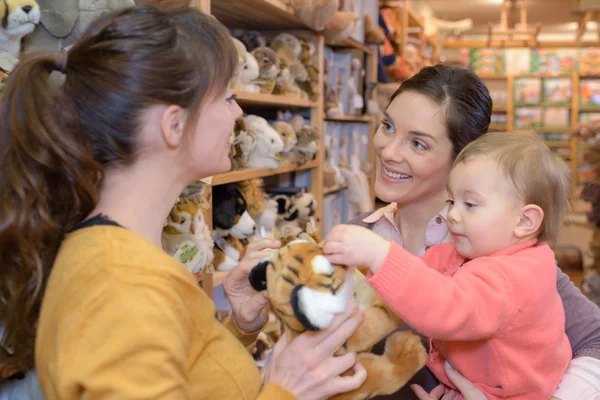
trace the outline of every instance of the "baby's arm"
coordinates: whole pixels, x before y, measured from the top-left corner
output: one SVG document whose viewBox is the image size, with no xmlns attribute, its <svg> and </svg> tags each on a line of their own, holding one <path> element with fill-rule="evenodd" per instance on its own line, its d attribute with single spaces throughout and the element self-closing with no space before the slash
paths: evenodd
<svg viewBox="0 0 600 400">
<path fill-rule="evenodd" d="M 464 267 L 452 277 L 442 275 L 435 267 L 442 267 L 439 261 L 449 259 L 448 252 L 453 250 L 451 244 L 432 247 L 423 259 L 411 254 L 396 244 L 392 244 L 385 260 L 380 269 L 368 281 L 383 301 L 400 317 L 415 329 L 425 335 L 435 339 L 454 340 L 471 340 L 488 337 L 500 327 L 512 312 L 513 303 L 512 286 L 501 265 L 488 261 L 471 261 L 468 268 Z"/>
</svg>

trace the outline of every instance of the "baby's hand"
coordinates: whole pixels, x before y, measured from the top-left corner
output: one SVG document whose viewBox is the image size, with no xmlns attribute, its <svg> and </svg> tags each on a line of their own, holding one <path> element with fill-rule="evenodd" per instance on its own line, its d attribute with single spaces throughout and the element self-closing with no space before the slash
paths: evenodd
<svg viewBox="0 0 600 400">
<path fill-rule="evenodd" d="M 352 266 L 368 266 L 373 273 L 377 271 L 382 264 L 390 248 L 390 243 L 380 236 L 365 228 L 353 225 L 336 225 L 325 238 L 324 249 L 325 254 L 332 263 L 339 264 L 344 264 Z"/>
</svg>

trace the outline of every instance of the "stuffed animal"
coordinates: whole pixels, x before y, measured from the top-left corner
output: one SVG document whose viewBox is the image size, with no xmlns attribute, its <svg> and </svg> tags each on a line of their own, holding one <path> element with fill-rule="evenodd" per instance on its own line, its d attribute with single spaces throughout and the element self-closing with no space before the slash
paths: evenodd
<svg viewBox="0 0 600 400">
<path fill-rule="evenodd" d="M 255 131 L 249 131 L 246 125 L 244 118 L 239 118 L 235 123 L 234 131 L 232 135 L 230 152 L 229 156 L 232 164 L 232 169 L 238 169 L 247 168 L 249 155 L 256 144 Z"/>
<path fill-rule="evenodd" d="M 317 32 L 323 31 L 328 22 L 333 18 L 337 11 L 339 6 L 339 0 L 293 0 L 291 4 L 294 10 L 295 15 L 306 25 Z"/>
<path fill-rule="evenodd" d="M 289 229 L 292 234 L 296 235 L 305 230 L 308 224 L 314 225 L 312 218 L 314 215 L 317 203 L 313 194 L 304 190 L 291 195 L 283 193 L 272 193 L 271 197 L 277 204 L 277 226 L 280 231 L 283 229 Z"/>
<path fill-rule="evenodd" d="M 24 43 L 25 50 L 39 48 L 55 52 L 62 50 L 75 43 L 93 21 L 104 14 L 121 9 L 135 6 L 135 0 L 37 0 L 41 11 L 40 23 L 33 33 L 25 38 Z M 157 0 L 156 3 L 171 2 L 175 0 Z"/>
<path fill-rule="evenodd" d="M 40 22 L 41 12 L 38 3 L 34 0 L 4 0 L 0 5 L 0 21 L 2 21 L 0 28 L 0 52 L 8 53 L 14 57 L 18 58 L 21 52 L 21 39 L 33 32 L 36 26 Z"/>
<path fill-rule="evenodd" d="M 265 208 L 264 199 L 265 192 L 263 188 L 264 186 L 264 181 L 260 178 L 253 178 L 238 182 L 237 185 L 238 190 L 245 200 L 247 204 L 247 210 L 250 216 L 256 221 Z"/>
<path fill-rule="evenodd" d="M 344 11 L 344 0 L 340 0 L 340 4 L 339 9 L 329 21 L 325 27 L 324 33 L 325 39 L 328 43 L 344 41 L 350 37 L 355 32 L 358 27 L 359 17 L 357 13 L 352 11 Z"/>
<path fill-rule="evenodd" d="M 169 254 L 175 257 L 194 274 L 198 276 L 204 269 L 209 264 L 213 261 L 213 241 L 209 227 L 205 224 L 203 212 L 209 209 L 191 200 L 185 199 L 180 199 L 172 209 L 167 219 L 167 223 L 163 230 L 161 238 L 163 249 Z"/>
<path fill-rule="evenodd" d="M 306 82 L 308 79 L 308 73 L 300 60 L 302 48 L 300 40 L 292 34 L 287 33 L 283 33 L 276 36 L 272 41 L 270 46 L 276 53 L 280 61 L 280 73 L 273 93 L 281 95 L 308 99 L 308 95 L 298 87 L 298 82 Z"/>
<path fill-rule="evenodd" d="M 273 92 L 280 70 L 280 62 L 276 53 L 271 49 L 267 47 L 259 47 L 251 51 L 251 53 L 255 58 L 259 67 L 259 76 L 257 82 L 261 93 L 271 94 Z"/>
<path fill-rule="evenodd" d="M 267 42 L 264 36 L 259 32 L 255 30 L 249 30 L 237 29 L 233 31 L 233 36 L 242 42 L 245 46 L 247 50 L 251 52 L 260 47 L 267 47 Z"/>
<path fill-rule="evenodd" d="M 249 115 L 244 117 L 248 131 L 252 135 L 256 137 L 255 145 L 251 151 L 248 158 L 248 168 L 267 168 L 276 169 L 280 167 L 280 162 L 277 157 L 282 150 L 283 152 L 284 144 L 278 132 L 274 129 L 269 124 L 264 118 L 254 115 Z"/>
<path fill-rule="evenodd" d="M 279 134 L 284 144 L 283 149 L 279 157 L 283 165 L 287 165 L 290 164 L 292 155 L 291 153 L 293 149 L 296 145 L 298 141 L 297 135 L 293 127 L 288 123 L 282 120 L 277 120 L 279 121 L 274 122 L 272 126 Z"/>
<path fill-rule="evenodd" d="M 313 101 L 317 101 L 320 93 L 319 86 L 319 69 L 314 65 L 313 58 L 316 50 L 313 43 L 303 40 L 301 43 L 302 48 L 300 60 L 302 64 L 307 72 L 307 80 L 296 82 L 302 91 L 306 93 L 309 99 Z"/>
<path fill-rule="evenodd" d="M 243 256 L 245 251 L 245 245 L 244 241 L 256 233 L 256 223 L 248 212 L 247 202 L 237 188 L 235 184 L 213 186 L 213 207 L 212 211 L 213 225 L 213 237 L 215 245 L 214 252 L 214 259 L 213 263 L 214 267 L 220 270 L 232 270 Z"/>
<path fill-rule="evenodd" d="M 170 9 L 179 8 L 190 7 L 191 3 L 191 0 L 135 0 L 136 5 L 155 5 L 160 7 L 164 9 Z"/>
<path fill-rule="evenodd" d="M 331 118 L 335 117 L 341 113 L 341 105 L 338 100 L 338 96 L 336 91 L 334 87 L 325 79 L 324 86 L 324 92 L 325 112 L 327 117 Z M 324 61 L 324 73 L 327 77 L 330 69 L 330 61 L 326 58 Z"/>
<path fill-rule="evenodd" d="M 313 127 L 308 125 L 304 125 L 296 130 L 298 141 L 292 152 L 291 160 L 299 165 L 303 165 L 314 159 L 319 147 L 319 136 L 318 131 Z"/>
<path fill-rule="evenodd" d="M 408 331 L 396 332 L 387 337 L 385 353 L 379 356 L 369 353 L 372 347 L 391 333 L 402 323 L 376 295 L 366 283 L 363 275 L 355 269 L 352 273 L 348 267 L 330 263 L 324 255 L 320 240 L 308 226 L 306 233 L 281 238 L 282 246 L 268 259 L 260 262 L 251 271 L 249 277 L 252 286 L 259 291 L 266 290 L 273 310 L 282 323 L 284 331 L 289 341 L 293 341 L 296 336 L 306 331 L 317 331 L 329 327 L 335 315 L 345 311 L 352 296 L 364 310 L 365 320 L 353 335 L 336 351 L 335 355 L 342 355 L 348 352 L 355 352 L 359 355 L 357 361 L 366 369 L 367 379 L 357 390 L 331 397 L 336 400 L 360 400 L 394 393 L 406 384 L 425 364 L 427 353 L 418 336 Z"/>
<path fill-rule="evenodd" d="M 375 45 L 379 46 L 384 44 L 385 39 L 385 34 L 380 27 L 375 25 L 371 19 L 370 15 L 365 14 L 364 18 L 365 26 L 365 44 L 370 45 Z"/>
<path fill-rule="evenodd" d="M 257 60 L 252 54 L 248 52 L 244 44 L 239 40 L 235 38 L 232 38 L 238 54 L 238 68 L 236 72 L 236 76 L 231 80 L 231 89 L 254 93 L 260 92 L 260 89 L 256 82 L 259 77 L 260 69 Z"/>
</svg>

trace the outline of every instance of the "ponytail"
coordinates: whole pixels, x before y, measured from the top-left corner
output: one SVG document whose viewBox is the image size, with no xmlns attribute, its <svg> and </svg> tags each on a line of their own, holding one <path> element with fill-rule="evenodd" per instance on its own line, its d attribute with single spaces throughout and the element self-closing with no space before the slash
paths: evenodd
<svg viewBox="0 0 600 400">
<path fill-rule="evenodd" d="M 98 184 L 102 176 L 102 168 L 92 157 L 69 102 L 61 92 L 52 90 L 49 81 L 50 72 L 59 69 L 66 70 L 66 55 L 33 54 L 24 58 L 11 73 L 0 100 L 0 255 L 0 321 L 5 328 L 2 344 L 6 347 L 12 347 L 13 355 L 10 361 L 22 369 L 33 367 L 33 360 L 36 326 L 45 287 L 60 244 L 65 234 L 93 210 L 96 202 Z"/>
</svg>

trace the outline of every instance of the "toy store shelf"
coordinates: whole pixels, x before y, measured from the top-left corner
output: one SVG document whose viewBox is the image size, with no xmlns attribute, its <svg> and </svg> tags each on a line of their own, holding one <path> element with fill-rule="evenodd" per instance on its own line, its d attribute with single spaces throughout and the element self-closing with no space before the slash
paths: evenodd
<svg viewBox="0 0 600 400">
<path fill-rule="evenodd" d="M 564 127 L 520 127 L 515 129 L 515 132 L 522 133 L 530 133 L 534 132 L 541 133 L 570 133 L 572 129 L 571 127 L 566 126 Z"/>
<path fill-rule="evenodd" d="M 508 78 L 508 75 L 502 74 L 478 74 L 479 78 L 485 80 L 503 80 Z"/>
<path fill-rule="evenodd" d="M 508 112 L 508 106 L 504 105 L 499 106 L 493 107 L 492 112 L 504 113 Z"/>
<path fill-rule="evenodd" d="M 211 13 L 225 25 L 229 28 L 260 29 L 307 29 L 309 28 L 296 17 L 291 7 L 287 6 L 280 0 L 219 0 L 211 2 Z"/>
<path fill-rule="evenodd" d="M 600 112 L 600 105 L 581 105 L 579 109 L 580 112 Z"/>
<path fill-rule="evenodd" d="M 348 185 L 344 184 L 340 185 L 336 185 L 329 187 L 325 187 L 324 190 L 324 195 L 326 195 L 342 191 L 348 189 Z"/>
<path fill-rule="evenodd" d="M 572 74 L 558 74 L 554 75 L 550 74 L 518 74 L 520 75 L 515 75 L 514 79 L 525 78 L 572 78 Z"/>
<path fill-rule="evenodd" d="M 357 116 L 349 115 L 337 115 L 339 116 L 331 117 L 325 117 L 326 121 L 348 122 L 366 122 L 370 123 L 375 121 L 375 117 L 374 116 L 366 115 Z"/>
<path fill-rule="evenodd" d="M 319 166 L 319 160 L 314 160 L 301 166 L 294 165 L 284 166 L 280 168 L 276 169 L 263 168 L 235 170 L 224 174 L 217 175 L 212 178 L 212 185 L 214 186 L 237 182 L 249 179 L 267 177 L 286 173 L 311 169 Z"/>
<path fill-rule="evenodd" d="M 325 44 L 328 46 L 334 48 L 352 48 L 360 50 L 368 54 L 373 54 L 374 50 L 370 48 L 366 45 L 355 40 L 355 39 L 350 38 L 340 42 L 332 42 Z"/>
<path fill-rule="evenodd" d="M 508 128 L 508 124 L 490 124 L 489 126 L 489 130 L 507 130 Z"/>
<path fill-rule="evenodd" d="M 240 105 L 250 105 L 273 106 L 288 106 L 292 107 L 315 108 L 319 106 L 318 102 L 303 99 L 270 94 L 244 92 L 235 90 L 236 100 Z"/>
<path fill-rule="evenodd" d="M 524 103 L 518 104 L 520 103 L 515 103 L 514 106 L 516 108 L 570 108 L 572 104 L 560 103 L 553 104 L 551 103 L 544 103 L 534 104 Z"/>
<path fill-rule="evenodd" d="M 547 140 L 543 142 L 549 147 L 552 148 L 569 148 L 571 144 L 570 141 L 557 141 Z"/>
</svg>

